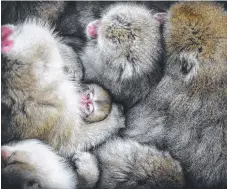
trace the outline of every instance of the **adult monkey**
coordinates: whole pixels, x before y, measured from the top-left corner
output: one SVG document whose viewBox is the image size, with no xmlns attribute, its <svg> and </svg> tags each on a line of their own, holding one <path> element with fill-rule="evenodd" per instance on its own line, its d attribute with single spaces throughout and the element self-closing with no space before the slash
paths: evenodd
<svg viewBox="0 0 227 189">
<path fill-rule="evenodd" d="M 226 13 L 222 7 L 217 4 L 207 3 L 181 3 L 173 6 L 169 12 L 169 16 L 166 21 L 164 29 L 167 52 L 167 58 L 165 72 L 164 76 L 153 93 L 142 103 L 127 111 L 127 127 L 123 132 L 123 136 L 131 138 L 143 143 L 153 144 L 170 151 L 172 156 L 181 162 L 186 174 L 189 188 L 226 188 L 227 168 L 227 147 L 226 142 L 227 126 L 227 95 L 226 91 L 227 85 L 227 64 L 226 66 L 227 58 Z"/>
<path fill-rule="evenodd" d="M 170 101 L 168 109 L 168 117 L 166 123 L 166 140 L 167 148 L 175 158 L 181 162 L 190 183 L 189 188 L 216 188 L 223 189 L 227 187 L 227 91 L 227 25 L 227 17 L 223 7 L 218 4 L 206 2 L 202 3 L 180 3 L 175 5 L 170 8 L 164 31 L 167 52 L 166 75 L 160 84 L 164 90 L 170 91 L 165 96 L 166 100 Z"/>
<path fill-rule="evenodd" d="M 37 2 L 15 1 L 3 1 L 1 5 L 2 17 L 2 25 L 7 24 L 16 24 L 25 21 L 26 18 L 31 17 L 37 17 L 46 21 L 48 21 L 54 25 L 61 36 L 64 36 L 64 40 L 78 52 L 80 52 L 85 45 L 86 37 L 84 32 L 87 24 L 93 20 L 100 18 L 103 10 L 110 5 L 116 3 L 115 1 L 109 2 L 79 2 L 73 1 L 69 2 L 65 1 L 57 2 L 48 1 L 50 2 L 42 1 Z M 135 2 L 138 4 L 143 4 L 150 8 L 154 9 L 157 11 L 164 11 L 168 9 L 172 2 Z"/>
</svg>

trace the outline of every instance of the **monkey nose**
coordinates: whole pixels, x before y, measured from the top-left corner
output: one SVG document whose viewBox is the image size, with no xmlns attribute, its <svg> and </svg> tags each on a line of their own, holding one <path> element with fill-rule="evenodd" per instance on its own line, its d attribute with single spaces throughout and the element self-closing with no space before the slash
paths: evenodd
<svg viewBox="0 0 227 189">
<path fill-rule="evenodd" d="M 82 104 L 87 105 L 87 104 L 91 104 L 93 102 L 90 100 L 86 100 L 88 99 L 84 100 L 83 99 Z"/>
<path fill-rule="evenodd" d="M 1 51 L 3 52 L 7 52 L 11 50 L 13 46 L 13 41 L 11 40 L 9 40 L 9 36 L 12 34 L 12 30 L 11 28 L 6 26 L 2 26 L 1 29 Z"/>
</svg>

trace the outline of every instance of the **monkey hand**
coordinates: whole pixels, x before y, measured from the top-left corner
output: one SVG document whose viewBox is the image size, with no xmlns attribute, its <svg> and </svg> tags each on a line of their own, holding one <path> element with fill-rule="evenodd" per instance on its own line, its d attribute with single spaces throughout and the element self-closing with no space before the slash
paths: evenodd
<svg viewBox="0 0 227 189">
<path fill-rule="evenodd" d="M 98 180 L 99 176 L 98 161 L 97 163 L 96 157 L 88 152 L 76 152 L 71 159 L 73 164 L 76 168 L 78 176 L 79 184 L 79 188 L 94 188 L 94 187 Z"/>
</svg>

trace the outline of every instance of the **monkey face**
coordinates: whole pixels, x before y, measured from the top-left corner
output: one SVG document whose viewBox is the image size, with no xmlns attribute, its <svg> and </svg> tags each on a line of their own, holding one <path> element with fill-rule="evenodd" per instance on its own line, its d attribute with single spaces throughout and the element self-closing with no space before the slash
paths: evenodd
<svg viewBox="0 0 227 189">
<path fill-rule="evenodd" d="M 67 164 L 62 160 L 64 159 L 54 154 L 51 148 L 40 142 L 36 140 L 26 140 L 17 143 L 13 143 L 8 145 L 2 146 L 1 150 L 2 164 L 2 184 L 3 188 L 12 189 L 60 189 L 65 188 L 70 189 L 74 188 L 74 183 L 72 180 L 74 176 L 72 172 L 67 169 Z M 63 181 L 62 175 L 65 178 L 67 174 L 68 176 L 67 181 Z M 65 174 L 59 175 L 58 171 L 63 171 Z"/>
<path fill-rule="evenodd" d="M 101 121 L 105 119 L 108 115 L 110 113 L 111 107 L 111 97 L 109 93 L 106 90 L 99 86 L 95 84 L 86 84 L 88 85 L 84 86 L 84 90 L 81 95 L 81 108 L 82 116 L 85 120 L 86 121 L 90 123 Z"/>
</svg>

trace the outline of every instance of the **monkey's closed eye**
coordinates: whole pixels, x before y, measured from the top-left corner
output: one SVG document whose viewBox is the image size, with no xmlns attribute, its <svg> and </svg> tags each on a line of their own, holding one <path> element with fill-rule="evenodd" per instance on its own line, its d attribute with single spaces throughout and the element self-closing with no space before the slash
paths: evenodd
<svg viewBox="0 0 227 189">
<path fill-rule="evenodd" d="M 86 109 L 87 107 L 87 113 L 90 114 L 94 111 L 94 109 L 93 104 L 89 103 L 88 102 Z"/>
<path fill-rule="evenodd" d="M 87 94 L 87 99 L 89 100 L 93 99 L 93 93 L 91 92 Z"/>
</svg>

